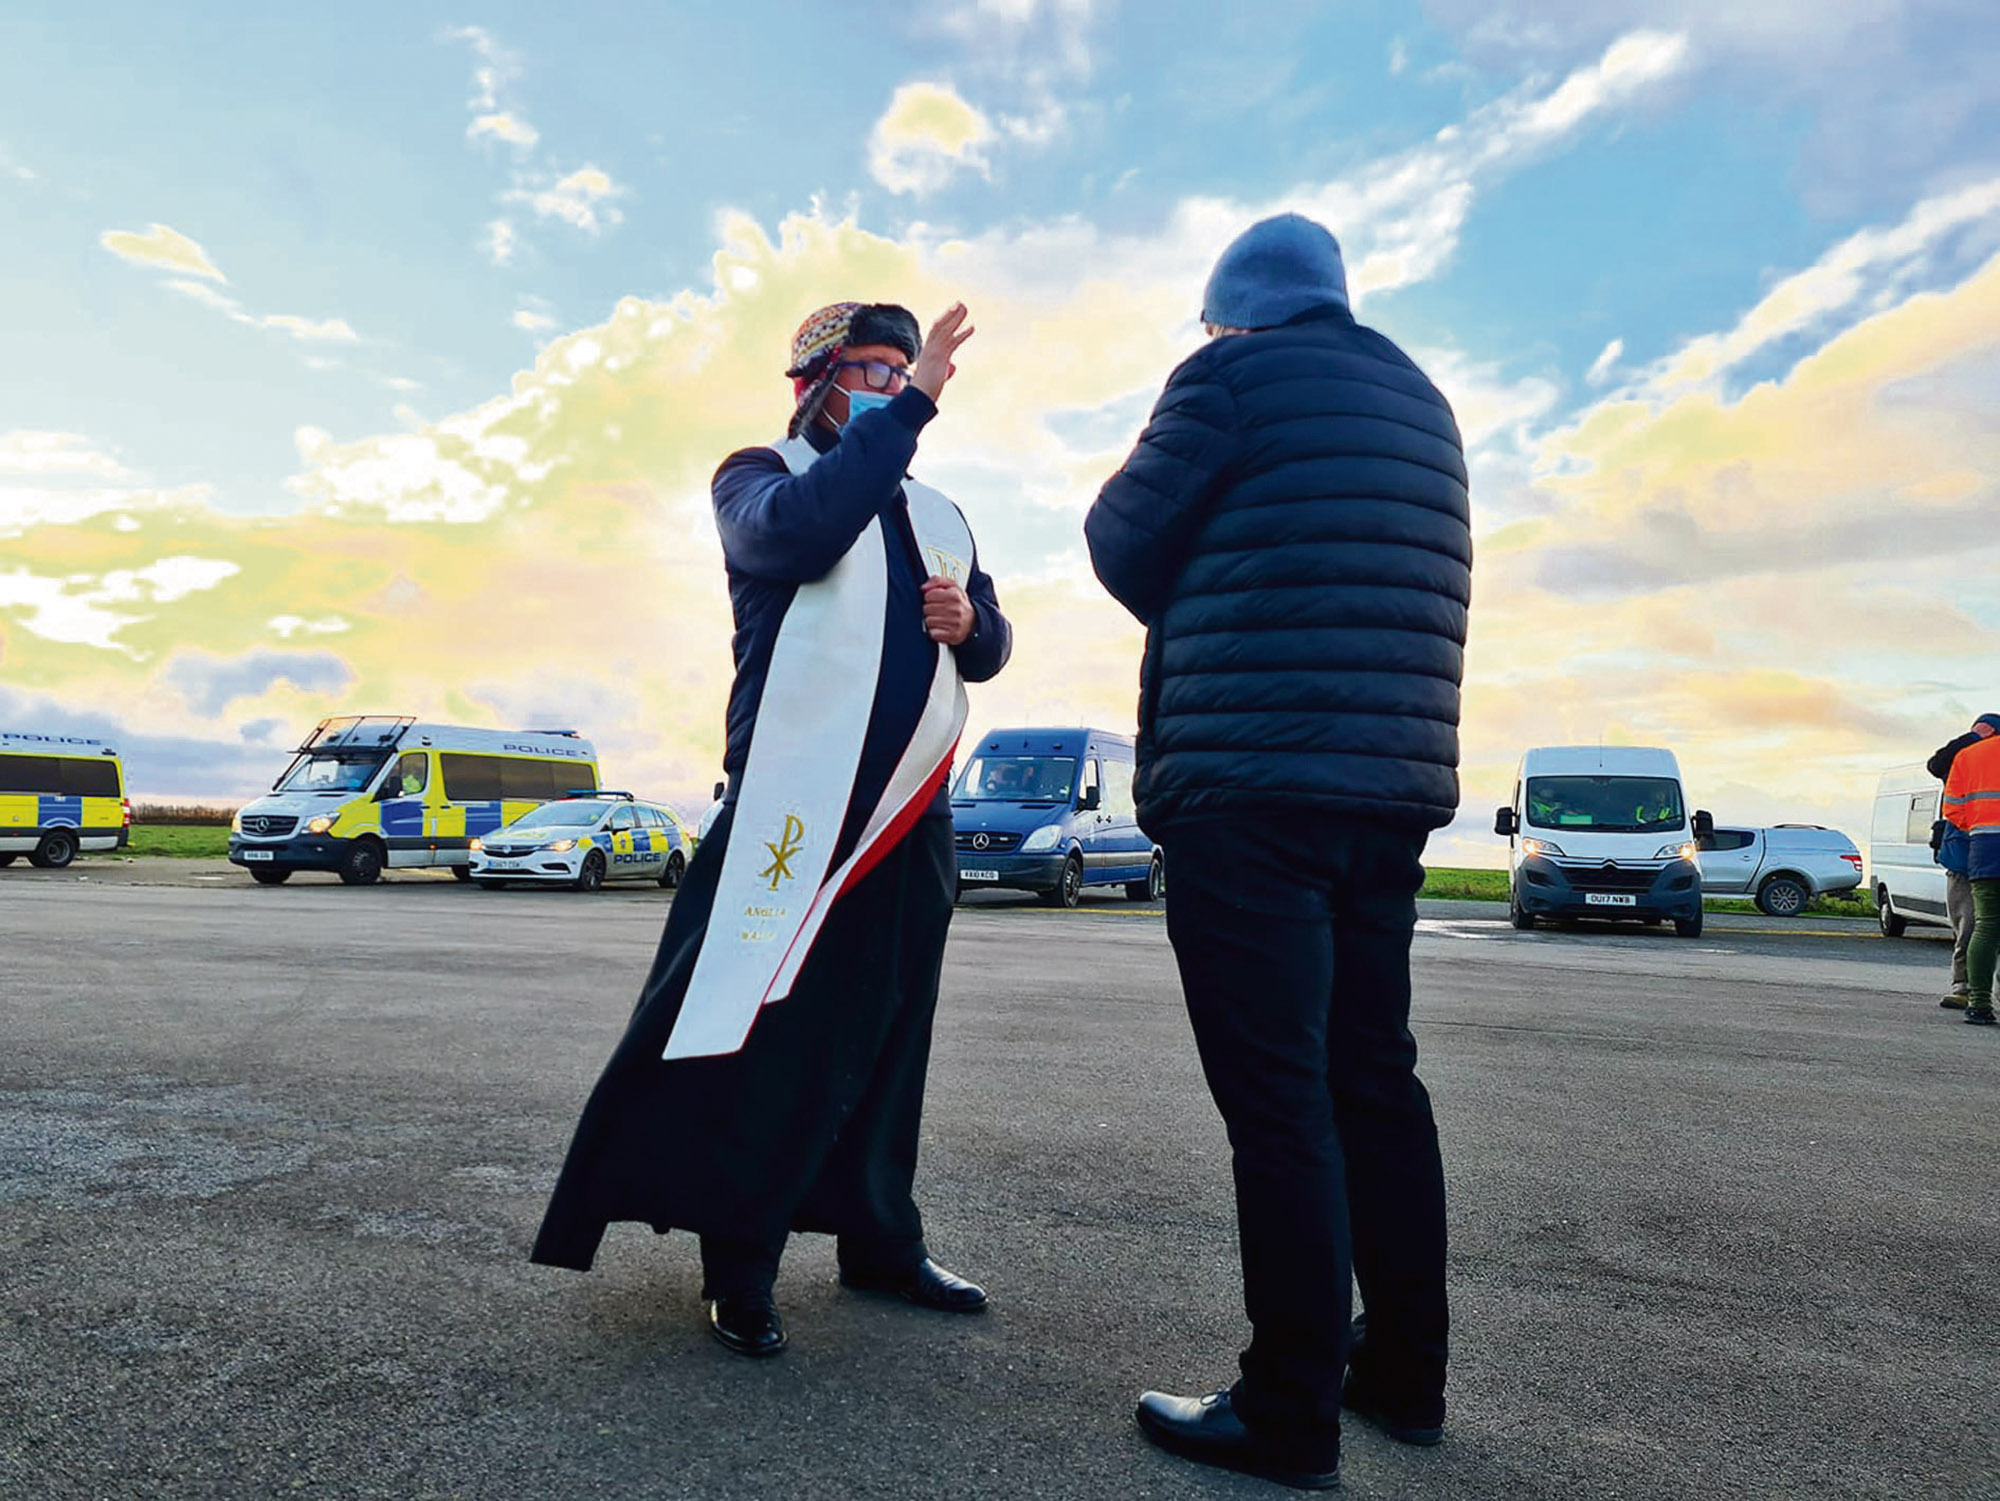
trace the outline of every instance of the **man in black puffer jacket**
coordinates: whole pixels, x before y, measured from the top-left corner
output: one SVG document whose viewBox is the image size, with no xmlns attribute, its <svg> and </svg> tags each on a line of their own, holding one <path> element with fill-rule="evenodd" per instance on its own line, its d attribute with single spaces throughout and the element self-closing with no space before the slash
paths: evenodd
<svg viewBox="0 0 2000 1501">
<path fill-rule="evenodd" d="M 1137 1415 L 1149 1438 L 1190 1458 L 1313 1487 L 1337 1480 L 1341 1402 L 1409 1443 L 1441 1437 L 1446 1349 L 1443 1175 L 1429 1097 L 1414 1073 L 1409 956 L 1424 841 L 1457 807 L 1458 708 L 1472 564 L 1466 474 L 1458 430 L 1447 402 L 1401 350 L 1351 317 L 1337 242 L 1317 223 L 1289 214 L 1254 225 L 1223 254 L 1206 289 L 1203 317 L 1212 339 L 1174 371 L 1135 450 L 1092 507 L 1085 528 L 1098 577 L 1148 627 L 1139 713 L 1137 797 L 1141 822 L 1164 847 L 1171 886 L 1167 921 L 1203 1066 L 1232 1143 L 1250 1342 L 1235 1386 L 1200 1400 L 1146 1392 Z M 1351 1323 L 1351 1275 L 1358 1277 L 1367 1320 Z"/>
</svg>

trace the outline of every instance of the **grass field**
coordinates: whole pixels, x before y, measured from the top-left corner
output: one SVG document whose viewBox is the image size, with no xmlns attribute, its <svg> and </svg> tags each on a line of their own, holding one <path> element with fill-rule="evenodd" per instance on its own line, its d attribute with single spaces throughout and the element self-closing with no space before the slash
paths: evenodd
<svg viewBox="0 0 2000 1501">
<path fill-rule="evenodd" d="M 221 858 L 227 855 L 229 829 L 221 825 L 134 824 L 127 855 L 187 858 Z M 1504 902 L 1507 898 L 1508 875 L 1504 870 L 1430 868 L 1421 895 L 1428 898 Z M 1806 910 L 1810 915 L 1872 917 L 1875 909 L 1864 895 L 1850 893 L 1819 899 Z M 1705 903 L 1706 911 L 1755 913 L 1757 909 L 1747 900 L 1712 898 Z"/>
</svg>

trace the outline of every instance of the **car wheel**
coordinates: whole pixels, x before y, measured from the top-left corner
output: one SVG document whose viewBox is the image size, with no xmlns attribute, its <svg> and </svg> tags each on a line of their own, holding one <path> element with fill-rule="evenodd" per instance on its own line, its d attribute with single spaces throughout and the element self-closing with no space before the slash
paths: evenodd
<svg viewBox="0 0 2000 1501">
<path fill-rule="evenodd" d="M 1877 888 L 1877 903 L 1878 921 L 1882 935 L 1889 938 L 1899 938 L 1905 934 L 1908 920 L 1895 912 L 1887 888 Z"/>
<path fill-rule="evenodd" d="M 1128 899 L 1134 901 L 1157 902 L 1163 899 L 1165 892 L 1165 881 L 1162 857 L 1156 852 L 1152 857 L 1146 879 L 1140 882 L 1126 883 L 1125 892 Z"/>
<path fill-rule="evenodd" d="M 593 850 L 585 858 L 573 883 L 574 889 L 584 892 L 597 892 L 603 887 L 606 865 L 601 854 Z"/>
<path fill-rule="evenodd" d="M 1800 882 L 1788 876 L 1773 876 L 1761 884 L 1755 896 L 1755 905 L 1766 915 L 1776 917 L 1797 917 L 1810 900 L 1810 894 Z"/>
<path fill-rule="evenodd" d="M 344 885 L 371 885 L 379 880 L 385 861 L 383 848 L 371 838 L 360 838 L 349 845 L 337 868 L 337 874 Z"/>
<path fill-rule="evenodd" d="M 267 869 L 258 867 L 250 869 L 250 875 L 257 884 L 271 886 L 282 885 L 289 879 L 292 873 L 289 869 Z"/>
<path fill-rule="evenodd" d="M 1075 909 L 1080 903 L 1083 881 L 1083 868 L 1080 856 L 1073 852 L 1064 862 L 1057 886 L 1041 894 L 1042 903 L 1047 906 L 1065 909 Z"/>
<path fill-rule="evenodd" d="M 450 867 L 454 879 L 460 882 L 466 882 L 471 880 L 471 870 L 469 865 L 454 865 Z"/>
<path fill-rule="evenodd" d="M 683 856 L 678 850 L 670 853 L 658 883 L 664 889 L 676 889 L 680 885 L 685 873 L 685 861 Z"/>
<path fill-rule="evenodd" d="M 0 853 L 0 869 L 12 864 L 17 857 L 15 853 Z"/>
<path fill-rule="evenodd" d="M 32 865 L 46 869 L 59 869 L 67 867 L 74 859 L 78 849 L 76 837 L 65 830 L 57 830 L 46 835 L 29 858 Z"/>
<path fill-rule="evenodd" d="M 1510 924 L 1518 931 L 1528 931 L 1534 928 L 1536 920 L 1533 914 L 1524 909 L 1520 903 L 1517 895 L 1510 888 L 1509 909 Z"/>
<path fill-rule="evenodd" d="M 1699 910 L 1690 918 L 1674 918 L 1675 931 L 1677 935 L 1684 938 L 1698 938 L 1702 935 L 1704 914 Z"/>
</svg>

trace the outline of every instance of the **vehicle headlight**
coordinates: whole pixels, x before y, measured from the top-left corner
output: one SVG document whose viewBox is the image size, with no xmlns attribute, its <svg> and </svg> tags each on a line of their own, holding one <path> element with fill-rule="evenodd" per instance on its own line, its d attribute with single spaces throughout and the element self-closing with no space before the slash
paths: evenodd
<svg viewBox="0 0 2000 1501">
<path fill-rule="evenodd" d="M 230 826 L 232 832 L 240 834 L 242 831 L 242 812 L 239 810 L 233 814 Z"/>
<path fill-rule="evenodd" d="M 311 819 L 305 826 L 307 834 L 324 834 L 333 826 L 335 819 L 330 816 L 323 815 Z"/>
<path fill-rule="evenodd" d="M 1676 858 L 1691 861 L 1697 860 L 1699 851 L 1697 844 L 1690 842 L 1677 842 L 1662 846 L 1656 853 L 1654 858 L 1665 859 L 1672 859 Z"/>
<path fill-rule="evenodd" d="M 546 852 L 563 853 L 571 851 L 576 847 L 577 841 L 573 838 L 566 838 L 546 844 L 541 848 Z"/>
<path fill-rule="evenodd" d="M 1521 846 L 1523 854 L 1529 856 L 1562 856 L 1565 852 L 1553 842 L 1534 838 L 1523 838 Z"/>
<path fill-rule="evenodd" d="M 1052 850 L 1059 842 L 1061 831 L 1060 823 L 1049 823 L 1035 830 L 1028 835 L 1020 847 L 1024 854 Z"/>
<path fill-rule="evenodd" d="M 483 841 L 477 837 L 473 837 L 468 842 L 468 850 L 472 853 L 477 853 L 483 851 Z"/>
</svg>

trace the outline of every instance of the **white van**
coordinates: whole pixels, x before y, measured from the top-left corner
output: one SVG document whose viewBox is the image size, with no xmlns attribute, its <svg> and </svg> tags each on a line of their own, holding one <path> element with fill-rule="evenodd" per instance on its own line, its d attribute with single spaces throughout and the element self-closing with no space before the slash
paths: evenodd
<svg viewBox="0 0 2000 1501">
<path fill-rule="evenodd" d="M 1868 881 L 1875 899 L 1881 930 L 1886 937 L 1902 936 L 1909 922 L 1949 927 L 1946 900 L 1946 871 L 1935 863 L 1931 846 L 1932 825 L 1939 816 L 1943 785 L 1919 762 L 1888 769 L 1880 778 L 1870 830 Z"/>
<path fill-rule="evenodd" d="M 233 820 L 228 859 L 245 867 L 260 884 L 281 884 L 296 870 L 332 871 L 347 885 L 372 884 L 384 868 L 439 867 L 469 879 L 473 839 L 495 831 L 545 802 L 595 790 L 599 784 L 593 747 L 571 730 L 504 731 L 418 723 L 412 718 L 369 716 L 328 719 L 318 725 L 268 795 L 242 807 Z"/>
<path fill-rule="evenodd" d="M 1705 810 L 1688 814 L 1677 762 L 1671 751 L 1652 747 L 1584 746 L 1530 748 L 1521 760 L 1511 805 L 1497 810 L 1495 832 L 1510 839 L 1510 917 L 1516 929 L 1532 929 L 1538 919 L 1635 919 L 1651 923 L 1671 918 L 1680 936 L 1698 937 L 1703 926 L 1702 885 L 1697 843 L 1713 834 L 1713 820 Z"/>
</svg>

